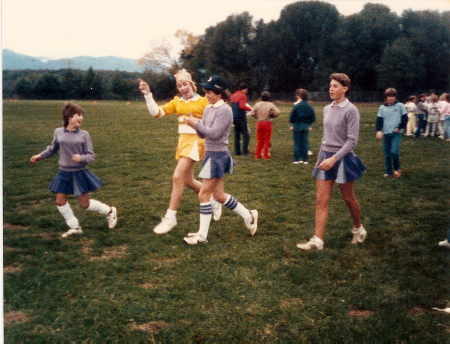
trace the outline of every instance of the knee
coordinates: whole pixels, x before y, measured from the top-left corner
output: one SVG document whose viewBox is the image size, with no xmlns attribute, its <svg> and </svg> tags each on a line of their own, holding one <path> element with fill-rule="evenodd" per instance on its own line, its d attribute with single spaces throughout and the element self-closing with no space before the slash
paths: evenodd
<svg viewBox="0 0 450 344">
<path fill-rule="evenodd" d="M 67 201 L 65 200 L 58 200 L 57 198 L 56 202 L 55 202 L 58 207 L 61 207 L 67 204 Z"/>
<path fill-rule="evenodd" d="M 181 174 L 176 172 L 176 174 L 175 172 L 172 178 L 174 184 L 184 184 L 185 180 L 183 179 L 185 179 L 183 175 Z"/>
<path fill-rule="evenodd" d="M 83 209 L 88 209 L 90 205 L 90 201 L 88 200 L 80 200 L 80 204 Z"/>
</svg>

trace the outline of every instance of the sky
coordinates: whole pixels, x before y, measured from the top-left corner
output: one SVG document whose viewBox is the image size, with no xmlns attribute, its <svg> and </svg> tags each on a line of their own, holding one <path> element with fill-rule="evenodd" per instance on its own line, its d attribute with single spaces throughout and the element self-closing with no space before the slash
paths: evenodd
<svg viewBox="0 0 450 344">
<path fill-rule="evenodd" d="M 113 56 L 137 59 L 143 57 L 150 49 L 152 41 L 168 40 L 174 47 L 172 53 L 175 57 L 180 48 L 174 34 L 179 28 L 197 35 L 203 34 L 207 28 L 225 20 L 230 14 L 238 14 L 248 11 L 255 21 L 262 19 L 266 23 L 278 19 L 281 11 L 287 4 L 297 2 L 290 0 L 134 0 L 0 0 L 2 7 L 1 16 L 2 34 L 1 41 L 2 49 L 9 49 L 21 54 L 52 59 L 71 58 L 79 56 L 91 56 L 96 57 Z M 361 11 L 367 2 L 384 4 L 400 16 L 405 9 L 420 10 L 436 10 L 440 12 L 450 11 L 450 0 L 329 0 L 325 2 L 335 5 L 340 13 L 347 16 Z"/>
</svg>

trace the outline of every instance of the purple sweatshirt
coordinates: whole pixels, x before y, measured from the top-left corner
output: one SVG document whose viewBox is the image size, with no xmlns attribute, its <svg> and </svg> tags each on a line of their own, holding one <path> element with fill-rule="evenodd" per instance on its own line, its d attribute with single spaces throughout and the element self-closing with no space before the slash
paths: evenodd
<svg viewBox="0 0 450 344">
<path fill-rule="evenodd" d="M 202 121 L 195 124 L 195 128 L 199 137 L 205 139 L 205 151 L 228 151 L 228 137 L 233 121 L 233 113 L 231 107 L 222 100 L 212 105 L 211 104 L 206 107 L 203 113 Z"/>
<path fill-rule="evenodd" d="M 357 108 L 346 99 L 345 101 L 336 106 L 332 103 L 324 108 L 324 130 L 321 148 L 321 150 L 333 153 L 335 158 L 339 160 L 352 151 L 358 142 L 359 132 L 359 122 L 360 116 Z"/>
<path fill-rule="evenodd" d="M 53 142 L 44 151 L 40 153 L 43 159 L 49 158 L 59 151 L 60 151 L 60 155 L 59 162 L 61 170 L 70 172 L 83 170 L 87 168 L 87 164 L 94 161 L 94 155 L 93 146 L 88 132 L 83 130 L 78 129 L 72 132 L 63 127 L 55 129 Z M 72 161 L 72 157 L 78 153 L 81 157 L 81 162 Z"/>
</svg>

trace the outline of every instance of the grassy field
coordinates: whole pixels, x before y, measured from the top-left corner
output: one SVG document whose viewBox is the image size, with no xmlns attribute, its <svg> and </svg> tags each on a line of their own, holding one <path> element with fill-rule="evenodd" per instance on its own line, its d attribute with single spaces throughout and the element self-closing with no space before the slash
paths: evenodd
<svg viewBox="0 0 450 344">
<path fill-rule="evenodd" d="M 90 169 L 106 183 L 90 197 L 117 206 L 120 221 L 114 231 L 108 230 L 104 216 L 82 210 L 75 197 L 69 199 L 85 235 L 61 239 L 67 225 L 55 207 L 54 195 L 47 188 L 58 169 L 57 156 L 33 166 L 28 159 L 51 143 L 54 128 L 61 126 L 62 102 L 27 101 L 13 102 L 4 101 L 3 106 L 3 195 L 4 227 L 3 234 L 5 342 L 180 342 L 232 341 L 247 342 L 450 342 L 450 316 L 431 309 L 450 307 L 449 278 L 449 251 L 438 247 L 437 243 L 445 238 L 449 221 L 449 143 L 436 138 L 418 139 L 404 137 L 401 146 L 402 178 L 385 180 L 381 141 L 376 141 L 374 125 L 378 104 L 357 104 L 361 114 L 360 141 L 355 151 L 369 168 L 356 184 L 357 196 L 361 204 L 364 224 L 370 234 L 362 246 L 350 246 L 352 221 L 336 186 L 333 192 L 323 252 L 300 252 L 295 245 L 313 235 L 315 196 L 315 181 L 311 174 L 314 165 L 292 165 L 293 142 L 287 123 L 291 104 L 280 104 L 282 114 L 275 120 L 271 161 L 256 160 L 250 156 L 237 156 L 234 174 L 226 176 L 226 190 L 248 207 L 260 211 L 259 231 L 251 238 L 241 218 L 226 208 L 219 223 L 212 223 L 207 245 L 187 246 L 182 239 L 187 233 L 198 230 L 199 208 L 197 197 L 187 189 L 178 212 L 178 226 L 168 234 L 156 237 L 152 230 L 164 214 L 170 197 L 177 133 L 175 116 L 159 120 L 150 119 L 143 101 L 128 105 L 124 102 L 80 102 L 87 112 L 83 126 L 91 135 L 96 155 Z M 314 105 L 318 117 L 310 141 L 312 150 L 317 154 L 322 134 L 322 103 Z M 255 146 L 255 122 L 251 119 L 252 136 L 251 149 Z"/>
</svg>

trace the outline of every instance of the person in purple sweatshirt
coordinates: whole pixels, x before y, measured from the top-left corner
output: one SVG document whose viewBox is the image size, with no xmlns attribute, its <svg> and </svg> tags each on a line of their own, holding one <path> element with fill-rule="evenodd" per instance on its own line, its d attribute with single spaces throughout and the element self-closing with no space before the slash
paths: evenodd
<svg viewBox="0 0 450 344">
<path fill-rule="evenodd" d="M 87 169 L 87 164 L 94 160 L 94 152 L 92 143 L 88 132 L 84 130 L 80 130 L 84 117 L 85 111 L 79 106 L 71 103 L 67 103 L 62 111 L 64 127 L 58 128 L 54 131 L 54 138 L 52 143 L 42 152 L 31 157 L 31 162 L 34 164 L 41 160 L 49 158 L 59 151 L 59 162 L 60 168 L 56 176 L 50 186 L 50 190 L 56 194 L 56 202 L 57 208 L 64 218 L 70 230 L 61 235 L 65 238 L 71 235 L 83 233 L 78 220 L 75 216 L 67 200 L 70 194 L 77 196 L 81 206 L 85 209 L 97 212 L 106 216 L 109 228 L 112 229 L 117 225 L 117 211 L 115 207 L 111 207 L 94 199 L 89 199 L 88 192 L 93 191 L 99 188 L 103 185 L 102 181 Z"/>
<path fill-rule="evenodd" d="M 257 228 L 258 210 L 250 210 L 245 207 L 232 196 L 224 192 L 224 182 L 223 178 L 226 173 L 232 173 L 234 162 L 228 149 L 228 139 L 230 130 L 233 123 L 233 113 L 231 108 L 226 102 L 230 97 L 226 81 L 221 76 L 212 76 L 207 82 L 201 85 L 205 91 L 205 95 L 209 103 L 203 113 L 203 118 L 200 120 L 191 115 L 184 118 L 185 123 L 196 130 L 198 136 L 205 139 L 205 154 L 203 160 L 203 166 L 199 175 L 203 179 L 199 194 L 200 210 L 200 218 L 199 231 L 196 233 L 190 233 L 183 240 L 191 245 L 207 242 L 207 238 L 212 214 L 211 195 L 217 201 L 236 213 L 243 218 L 246 226 L 252 236 L 256 233 Z"/>
<path fill-rule="evenodd" d="M 317 162 L 313 175 L 316 179 L 317 192 L 316 196 L 315 229 L 314 235 L 307 243 L 298 243 L 297 248 L 304 250 L 322 250 L 324 246 L 324 236 L 328 213 L 328 206 L 334 182 L 338 183 L 344 200 L 349 210 L 354 224 L 352 244 L 363 243 L 368 233 L 361 224 L 361 209 L 354 192 L 354 181 L 361 177 L 366 168 L 362 162 L 353 152 L 359 138 L 359 113 L 357 108 L 347 99 L 351 86 L 350 78 L 345 74 L 335 73 L 330 76 L 329 95 L 334 102 L 324 108 L 324 129 L 322 143 Z"/>
</svg>

